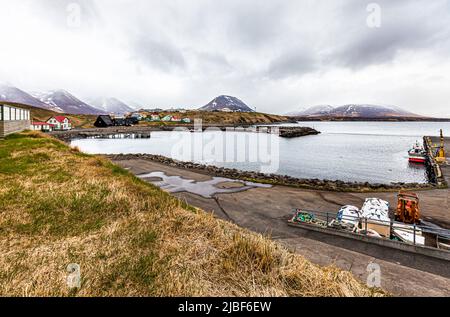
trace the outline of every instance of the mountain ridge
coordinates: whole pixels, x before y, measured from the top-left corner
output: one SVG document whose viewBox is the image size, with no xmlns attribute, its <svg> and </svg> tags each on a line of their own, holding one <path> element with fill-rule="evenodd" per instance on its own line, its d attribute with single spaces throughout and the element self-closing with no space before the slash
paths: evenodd
<svg viewBox="0 0 450 317">
<path fill-rule="evenodd" d="M 90 105 L 79 99 L 67 91 L 63 89 L 59 89 L 43 92 L 33 93 L 33 96 L 46 104 L 51 106 L 56 109 L 60 109 L 60 112 L 74 114 L 105 114 L 105 112 Z"/>
<path fill-rule="evenodd" d="M 204 111 L 222 111 L 243 112 L 256 112 L 252 109 L 241 100 L 235 97 L 226 95 L 222 95 L 215 98 L 210 102 L 206 105 L 197 110 Z"/>
<path fill-rule="evenodd" d="M 88 100 L 89 104 L 100 110 L 104 111 L 108 113 L 111 113 L 123 115 L 123 114 L 131 112 L 136 111 L 135 109 L 122 101 L 114 97 L 101 97 L 97 98 Z"/>
<path fill-rule="evenodd" d="M 4 84 L 0 84 L 0 101 L 17 103 L 21 104 L 25 104 L 31 106 L 48 110 L 59 112 L 51 106 L 43 102 L 37 98 L 26 92 L 16 87 Z"/>
<path fill-rule="evenodd" d="M 339 106 L 323 105 L 310 107 L 297 112 L 292 112 L 288 114 L 289 116 L 315 118 L 327 117 L 338 118 L 388 118 L 399 117 L 422 118 L 426 117 L 405 110 L 397 106 L 385 105 L 361 104 L 348 104 Z"/>
</svg>

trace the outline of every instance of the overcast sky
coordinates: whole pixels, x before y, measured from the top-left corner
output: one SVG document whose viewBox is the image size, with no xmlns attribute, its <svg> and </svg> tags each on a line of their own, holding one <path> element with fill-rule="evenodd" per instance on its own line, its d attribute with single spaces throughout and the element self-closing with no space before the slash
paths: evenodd
<svg viewBox="0 0 450 317">
<path fill-rule="evenodd" d="M 281 113 L 320 104 L 366 103 L 396 105 L 421 114 L 450 116 L 450 0 L 401 0 L 373 1 L 355 0 L 341 1 L 319 0 L 127 0 L 68 1 L 64 0 L 0 0 L 0 81 L 28 91 L 37 91 L 63 88 L 82 98 L 98 96 L 110 96 L 149 107 L 201 107 L 219 94 L 234 95 L 259 111 Z"/>
</svg>

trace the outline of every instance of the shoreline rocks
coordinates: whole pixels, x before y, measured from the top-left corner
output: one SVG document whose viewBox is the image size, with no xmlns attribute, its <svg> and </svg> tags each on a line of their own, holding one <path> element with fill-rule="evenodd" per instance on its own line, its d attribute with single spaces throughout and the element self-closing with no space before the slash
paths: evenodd
<svg viewBox="0 0 450 317">
<path fill-rule="evenodd" d="M 194 132 L 197 127 L 192 124 L 184 124 L 182 125 L 173 125 L 147 126 L 139 125 L 128 127 L 120 127 L 116 126 L 112 127 L 100 128 L 75 129 L 66 131 L 53 131 L 48 133 L 48 134 L 65 142 L 69 142 L 75 139 L 82 139 L 109 136 L 117 134 L 125 134 L 129 135 L 134 134 L 149 135 L 153 132 L 157 132 L 162 131 L 169 132 L 177 130 L 187 130 Z M 280 131 L 280 137 L 291 137 L 304 136 L 314 134 L 319 134 L 320 132 L 308 127 L 281 127 L 277 124 L 287 123 L 291 122 L 280 122 L 270 124 L 258 125 L 257 123 L 253 124 L 241 124 L 237 125 L 221 124 L 202 124 L 202 130 L 204 131 L 208 129 L 217 129 L 224 132 L 235 129 L 235 131 L 244 132 L 272 133 L 274 131 Z"/>
<path fill-rule="evenodd" d="M 142 160 L 147 160 L 177 168 L 186 169 L 212 176 L 230 178 L 276 185 L 288 186 L 307 189 L 332 191 L 339 192 L 369 192 L 386 191 L 409 190 L 420 190 L 435 189 L 436 185 L 429 183 L 401 183 L 381 184 L 365 182 L 347 182 L 339 180 L 301 179 L 286 175 L 270 174 L 265 174 L 258 172 L 248 171 L 244 171 L 207 165 L 197 164 L 199 163 L 177 161 L 163 156 L 147 154 L 121 154 L 117 155 L 103 155 L 114 161 L 141 159 Z"/>
</svg>

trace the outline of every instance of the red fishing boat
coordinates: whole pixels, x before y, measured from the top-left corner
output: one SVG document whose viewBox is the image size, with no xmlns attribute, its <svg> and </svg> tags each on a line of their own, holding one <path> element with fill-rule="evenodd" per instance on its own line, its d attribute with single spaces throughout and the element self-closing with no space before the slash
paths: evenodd
<svg viewBox="0 0 450 317">
<path fill-rule="evenodd" d="M 423 146 L 420 145 L 419 142 L 415 142 L 417 143 L 413 146 L 413 148 L 408 151 L 409 157 L 409 161 L 415 163 L 420 163 L 424 164 L 425 163 L 427 158 L 426 153 L 426 152 L 423 147 Z"/>
</svg>

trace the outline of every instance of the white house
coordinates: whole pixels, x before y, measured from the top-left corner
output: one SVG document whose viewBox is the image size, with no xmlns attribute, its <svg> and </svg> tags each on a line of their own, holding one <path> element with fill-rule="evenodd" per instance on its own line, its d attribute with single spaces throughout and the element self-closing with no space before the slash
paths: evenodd
<svg viewBox="0 0 450 317">
<path fill-rule="evenodd" d="M 49 132 L 53 130 L 54 125 L 44 122 L 32 122 L 31 127 L 30 125 L 30 130 L 34 131 L 38 131 Z"/>
<path fill-rule="evenodd" d="M 72 129 L 71 120 L 68 118 L 64 116 L 55 116 L 50 118 L 46 121 L 46 122 L 53 125 L 53 129 L 56 130 L 70 130 Z"/>
<path fill-rule="evenodd" d="M 161 119 L 159 115 L 160 114 L 154 113 L 152 115 L 151 113 L 150 119 L 151 117 L 151 121 L 161 121 Z"/>
</svg>

